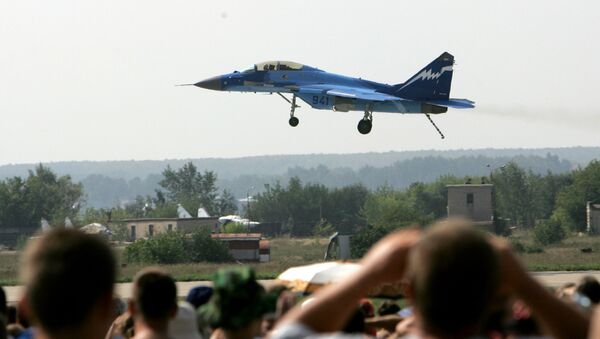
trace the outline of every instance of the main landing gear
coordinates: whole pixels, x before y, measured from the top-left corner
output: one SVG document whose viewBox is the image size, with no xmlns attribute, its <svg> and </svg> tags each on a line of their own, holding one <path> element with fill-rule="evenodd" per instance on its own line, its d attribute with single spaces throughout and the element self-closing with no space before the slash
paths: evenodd
<svg viewBox="0 0 600 339">
<path fill-rule="evenodd" d="M 367 108 L 364 113 L 364 117 L 359 122 L 357 128 L 359 132 L 360 133 L 364 135 L 370 133 L 370 132 L 372 128 L 372 119 L 373 121 L 372 110 L 369 108 Z"/>
<path fill-rule="evenodd" d="M 289 121 L 288 120 L 290 126 L 295 127 L 299 124 L 299 120 L 298 118 L 294 116 L 295 112 L 295 108 L 301 107 L 296 104 L 296 95 L 294 94 L 292 95 L 292 99 L 291 101 L 279 92 L 275 92 L 280 96 L 286 101 L 291 104 L 290 116 Z"/>
</svg>

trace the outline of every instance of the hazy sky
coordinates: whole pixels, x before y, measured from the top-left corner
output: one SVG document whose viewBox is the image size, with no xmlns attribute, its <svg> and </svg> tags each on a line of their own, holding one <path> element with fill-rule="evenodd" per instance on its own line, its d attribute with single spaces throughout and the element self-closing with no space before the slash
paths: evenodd
<svg viewBox="0 0 600 339">
<path fill-rule="evenodd" d="M 600 3 L 596 1 L 373 1 L 182 1 L 134 1 L 108 0 L 86 1 L 6 0 L 0 2 L 0 164 L 40 161 L 220 157 L 291 153 L 316 153 L 497 147 L 600 146 L 600 105 L 599 98 L 600 60 Z M 289 105 L 275 95 L 224 93 L 173 85 L 194 82 L 219 74 L 249 68 L 253 63 L 274 59 L 293 60 L 329 71 L 389 83 L 401 83 L 444 51 L 454 54 L 456 61 L 451 96 L 475 100 L 478 106 L 475 110 L 453 111 L 433 118 L 448 137 L 442 141 L 423 115 L 375 114 L 372 134 L 361 136 L 355 128 L 362 112 L 345 113 L 315 110 L 303 103 L 297 113 L 301 124 L 295 128 L 288 127 Z"/>
</svg>

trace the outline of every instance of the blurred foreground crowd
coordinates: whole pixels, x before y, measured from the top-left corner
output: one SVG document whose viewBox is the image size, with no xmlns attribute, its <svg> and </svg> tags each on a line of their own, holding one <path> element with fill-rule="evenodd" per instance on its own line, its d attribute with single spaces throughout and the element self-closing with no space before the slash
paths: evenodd
<svg viewBox="0 0 600 339">
<path fill-rule="evenodd" d="M 343 338 L 366 337 L 395 338 L 600 338 L 600 315 L 594 316 L 594 307 L 600 300 L 600 283 L 591 277 L 552 291 L 530 276 L 504 241 L 479 231 L 464 219 L 446 219 L 422 230 L 409 229 L 390 234 L 375 245 L 362 259 L 360 269 L 339 283 L 322 288 L 308 298 L 294 294 L 283 286 L 273 285 L 266 290 L 256 279 L 252 270 L 245 267 L 218 271 L 214 276 L 212 287 L 200 286 L 193 288 L 184 300 L 178 301 L 175 280 L 159 268 L 144 268 L 134 279 L 131 300 L 123 300 L 115 296 L 116 260 L 109 246 L 102 239 L 69 229 L 53 230 L 28 246 L 24 254 L 22 276 L 25 286 L 24 295 L 15 306 L 6 307 L 6 296 L 2 293 L 0 320 L 7 326 L 0 326 L 0 338 L 169 338 L 173 339 L 202 338 Z M 381 285 L 402 283 L 405 299 L 401 304 L 388 300 L 368 299 Z"/>
</svg>

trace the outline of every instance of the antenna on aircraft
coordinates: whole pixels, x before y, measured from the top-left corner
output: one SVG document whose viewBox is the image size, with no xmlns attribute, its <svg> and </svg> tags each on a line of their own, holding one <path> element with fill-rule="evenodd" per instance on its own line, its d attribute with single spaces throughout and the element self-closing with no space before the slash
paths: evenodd
<svg viewBox="0 0 600 339">
<path fill-rule="evenodd" d="M 425 113 L 425 115 L 431 123 L 435 128 L 441 137 L 441 139 L 445 139 L 445 137 L 444 135 L 432 119 L 428 113 Z"/>
</svg>

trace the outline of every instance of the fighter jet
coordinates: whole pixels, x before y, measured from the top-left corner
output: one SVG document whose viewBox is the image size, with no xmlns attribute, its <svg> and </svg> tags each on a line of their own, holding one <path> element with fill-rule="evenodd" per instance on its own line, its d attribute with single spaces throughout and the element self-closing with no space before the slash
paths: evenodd
<svg viewBox="0 0 600 339">
<path fill-rule="evenodd" d="M 351 111 L 361 111 L 365 114 L 356 127 L 361 134 L 369 134 L 372 128 L 374 112 L 424 114 L 434 126 L 443 140 L 444 136 L 429 115 L 447 112 L 448 108 L 474 108 L 474 102 L 466 99 L 457 99 L 449 97 L 453 72 L 454 58 L 451 54 L 445 52 L 403 83 L 392 85 L 327 72 L 314 67 L 288 61 L 271 61 L 256 64 L 250 69 L 217 76 L 192 84 L 185 84 L 218 91 L 276 93 L 291 105 L 289 125 L 295 128 L 299 123 L 299 119 L 295 116 L 296 108 L 301 107 L 296 104 L 297 97 L 315 109 L 346 112 Z M 291 100 L 283 94 L 291 95 Z"/>
</svg>

